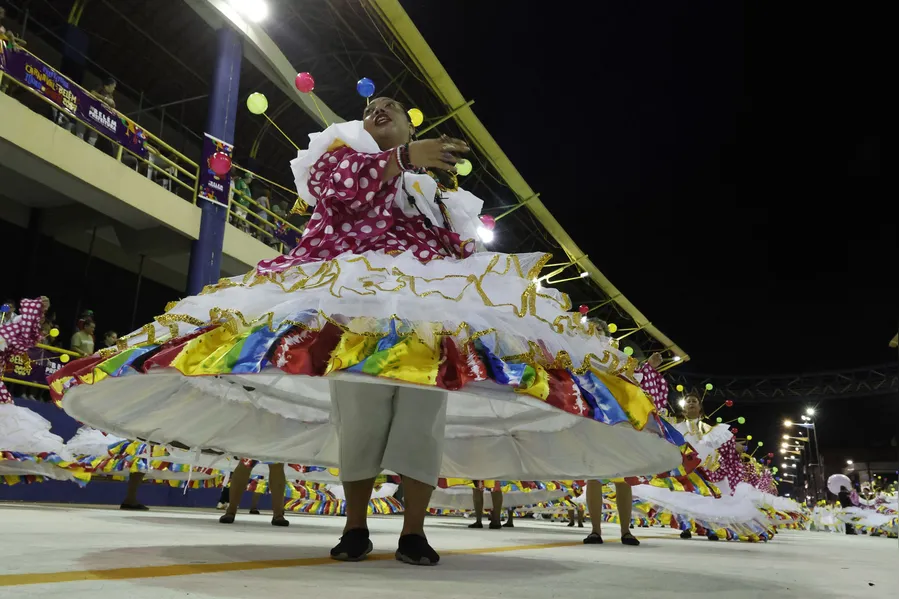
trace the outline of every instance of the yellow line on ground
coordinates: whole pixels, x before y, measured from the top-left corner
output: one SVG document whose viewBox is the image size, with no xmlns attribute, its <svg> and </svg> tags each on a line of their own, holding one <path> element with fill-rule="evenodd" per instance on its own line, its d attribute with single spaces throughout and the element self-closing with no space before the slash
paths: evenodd
<svg viewBox="0 0 899 599">
<path fill-rule="evenodd" d="M 0 587 L 86 581 L 104 581 L 181 576 L 227 572 L 293 567 L 320 566 L 341 563 L 326 557 L 303 558 L 200 564 L 178 564 L 154 566 L 145 566 L 92 570 L 41 573 L 6 574 L 0 575 Z M 576 542 L 562 542 L 442 551 L 443 555 L 471 555 L 555 548 L 581 545 L 582 541 Z M 394 559 L 393 553 L 379 553 L 370 555 L 367 561 L 380 561 Z"/>
</svg>

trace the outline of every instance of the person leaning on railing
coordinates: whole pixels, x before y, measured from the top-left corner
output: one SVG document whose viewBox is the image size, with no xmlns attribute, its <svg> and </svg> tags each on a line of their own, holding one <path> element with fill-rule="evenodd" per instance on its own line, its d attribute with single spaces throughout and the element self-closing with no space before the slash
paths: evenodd
<svg viewBox="0 0 899 599">
<path fill-rule="evenodd" d="M 17 37 L 13 32 L 6 29 L 3 24 L 5 16 L 5 8 L 0 5 L 0 52 L 4 44 L 24 46 L 27 43 L 22 39 Z M 13 98 L 19 90 L 18 86 L 13 85 L 6 81 L 4 77 L 0 77 L 0 93 L 4 93 Z"/>
<path fill-rule="evenodd" d="M 244 232 L 248 232 L 249 227 L 243 219 L 247 219 L 250 205 L 251 190 L 250 185 L 254 179 L 252 173 L 244 172 L 235 176 L 232 180 L 233 190 L 231 206 L 233 214 L 236 218 L 232 218 L 232 224 Z"/>
</svg>

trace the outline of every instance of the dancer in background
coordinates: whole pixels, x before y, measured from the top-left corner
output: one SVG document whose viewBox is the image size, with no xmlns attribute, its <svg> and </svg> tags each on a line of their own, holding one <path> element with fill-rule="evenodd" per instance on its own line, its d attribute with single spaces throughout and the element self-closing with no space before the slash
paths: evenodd
<svg viewBox="0 0 899 599">
<path fill-rule="evenodd" d="M 639 546 L 641 542 L 629 531 L 632 518 L 633 498 L 631 486 L 624 482 L 614 482 L 616 494 L 616 504 L 620 528 L 622 545 Z M 591 517 L 592 531 L 584 540 L 584 544 L 603 544 L 601 527 L 602 521 L 603 499 L 603 483 L 598 480 L 591 480 L 587 482 L 586 499 L 587 509 Z"/>
<path fill-rule="evenodd" d="M 20 482 L 40 482 L 45 477 L 60 480 L 74 481 L 83 484 L 91 478 L 89 472 L 79 464 L 75 463 L 65 448 L 61 437 L 52 433 L 50 422 L 32 410 L 14 404 L 12 396 L 4 383 L 0 380 L 0 483 L 13 484 Z M 38 342 L 41 336 L 41 324 L 50 304 L 47 297 L 36 299 L 22 299 L 19 305 L 19 311 L 0 326 L 0 373 L 6 372 L 8 362 L 17 355 L 24 354 Z"/>
<path fill-rule="evenodd" d="M 228 503 L 225 514 L 220 517 L 219 522 L 225 524 L 234 523 L 243 493 L 247 490 L 250 479 L 251 472 L 258 462 L 254 460 L 243 459 L 235 469 L 230 478 Z M 269 472 L 269 481 L 272 499 L 273 516 L 271 522 L 273 526 L 286 527 L 290 524 L 284 515 L 286 480 L 283 463 L 268 464 Z M 262 493 L 254 493 L 250 513 L 258 514 L 257 504 Z"/>
<path fill-rule="evenodd" d="M 483 528 L 482 520 L 484 513 L 484 498 L 485 490 L 482 485 L 484 481 L 473 481 L 475 486 L 472 490 L 472 499 L 474 506 L 474 510 L 476 521 L 467 528 L 475 529 L 479 529 Z M 490 491 L 492 506 L 489 519 L 489 529 L 498 529 L 502 528 L 501 518 L 503 506 L 503 494 L 501 490 L 495 489 Z M 510 508 L 509 513 L 509 522 L 512 523 L 512 512 Z"/>
</svg>

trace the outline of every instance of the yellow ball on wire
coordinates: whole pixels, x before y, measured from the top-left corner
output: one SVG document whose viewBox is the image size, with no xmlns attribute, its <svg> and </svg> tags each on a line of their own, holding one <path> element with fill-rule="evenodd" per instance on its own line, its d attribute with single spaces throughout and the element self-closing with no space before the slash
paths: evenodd
<svg viewBox="0 0 899 599">
<path fill-rule="evenodd" d="M 49 335 L 51 338 L 55 338 L 59 336 L 59 331 L 57 328 L 53 328 L 49 331 Z"/>
<path fill-rule="evenodd" d="M 423 122 L 424 118 L 422 111 L 417 108 L 412 108 L 408 110 L 408 115 L 413 126 L 416 127 L 420 126 Z"/>
<path fill-rule="evenodd" d="M 67 354 L 62 354 L 60 357 L 60 362 L 64 364 L 70 361 L 70 356 Z"/>
</svg>

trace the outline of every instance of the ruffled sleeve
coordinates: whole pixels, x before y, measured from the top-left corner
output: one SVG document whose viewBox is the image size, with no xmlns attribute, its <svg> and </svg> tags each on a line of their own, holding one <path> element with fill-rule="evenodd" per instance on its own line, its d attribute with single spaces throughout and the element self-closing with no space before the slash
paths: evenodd
<svg viewBox="0 0 899 599">
<path fill-rule="evenodd" d="M 349 202 L 351 204 L 357 200 L 370 202 L 380 190 L 383 184 L 382 177 L 393 152 L 389 150 L 373 154 L 358 152 L 348 147 L 343 147 L 330 152 L 324 153 L 316 164 L 310 168 L 310 174 L 307 185 L 309 193 L 318 202 L 329 200 Z"/>
</svg>

